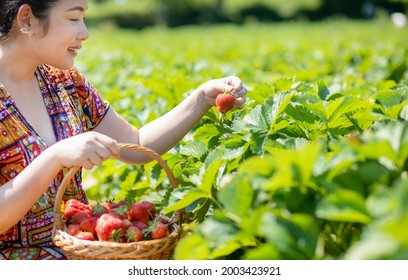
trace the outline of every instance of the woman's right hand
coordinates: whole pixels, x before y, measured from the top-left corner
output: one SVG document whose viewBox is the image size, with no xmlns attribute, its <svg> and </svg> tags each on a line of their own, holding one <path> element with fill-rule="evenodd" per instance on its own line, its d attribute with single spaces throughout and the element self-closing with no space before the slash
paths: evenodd
<svg viewBox="0 0 408 280">
<path fill-rule="evenodd" d="M 116 158 L 120 156 L 120 150 L 117 141 L 103 134 L 95 132 L 86 132 L 81 134 L 62 140 L 49 147 L 54 150 L 54 155 L 62 167 L 69 167 L 80 166 L 88 170 L 92 169 L 94 166 L 98 166 L 102 164 L 102 162 L 112 156 Z"/>
</svg>

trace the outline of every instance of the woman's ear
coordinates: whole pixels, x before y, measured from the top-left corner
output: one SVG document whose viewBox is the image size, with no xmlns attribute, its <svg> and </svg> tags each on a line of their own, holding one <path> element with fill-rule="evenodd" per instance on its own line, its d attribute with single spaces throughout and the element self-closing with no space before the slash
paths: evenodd
<svg viewBox="0 0 408 280">
<path fill-rule="evenodd" d="M 38 24 L 38 20 L 34 15 L 31 8 L 28 4 L 23 4 L 19 9 L 16 18 L 16 23 L 19 30 L 23 33 L 30 36 L 34 36 L 35 32 L 35 28 Z"/>
</svg>

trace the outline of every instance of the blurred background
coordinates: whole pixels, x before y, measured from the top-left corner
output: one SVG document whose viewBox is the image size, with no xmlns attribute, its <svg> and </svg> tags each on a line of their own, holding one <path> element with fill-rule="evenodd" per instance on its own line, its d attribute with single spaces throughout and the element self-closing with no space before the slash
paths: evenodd
<svg viewBox="0 0 408 280">
<path fill-rule="evenodd" d="M 248 22 L 308 21 L 317 21 L 330 18 L 347 18 L 367 20 L 379 17 L 385 17 L 396 14 L 398 18 L 404 15 L 408 8 L 408 0 L 284 0 L 163 0 L 89 0 L 89 4 L 95 8 L 90 9 L 87 16 L 89 25 L 108 24 L 120 27 L 141 29 L 148 26 L 165 26 L 172 27 L 191 24 L 202 24 L 227 23 L 242 24 Z"/>
</svg>

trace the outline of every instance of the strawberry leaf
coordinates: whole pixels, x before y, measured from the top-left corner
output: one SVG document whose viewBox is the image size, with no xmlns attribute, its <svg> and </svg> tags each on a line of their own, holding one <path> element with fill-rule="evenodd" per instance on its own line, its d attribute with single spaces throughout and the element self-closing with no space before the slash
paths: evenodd
<svg viewBox="0 0 408 280">
<path fill-rule="evenodd" d="M 356 192 L 351 190 L 341 189 L 324 197 L 321 202 L 317 205 L 316 216 L 320 218 L 333 221 L 346 222 L 369 223 L 372 219 L 369 214 L 366 207 L 364 198 Z"/>
</svg>

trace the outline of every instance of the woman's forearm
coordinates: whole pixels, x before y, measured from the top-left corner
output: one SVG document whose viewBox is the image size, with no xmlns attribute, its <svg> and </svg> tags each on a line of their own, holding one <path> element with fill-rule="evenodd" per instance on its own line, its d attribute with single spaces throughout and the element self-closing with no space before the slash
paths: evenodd
<svg viewBox="0 0 408 280">
<path fill-rule="evenodd" d="M 244 106 L 245 100 L 246 89 L 239 78 L 230 75 L 229 77 L 207 81 L 194 90 L 190 95 L 170 111 L 159 118 L 145 125 L 139 129 L 131 125 L 111 108 L 103 119 L 94 130 L 111 137 L 119 143 L 131 143 L 141 145 L 152 149 L 161 154 L 165 153 L 177 144 L 198 122 L 211 107 L 215 105 L 215 101 L 218 95 L 224 92 L 227 87 L 233 90 L 236 100 L 234 107 L 241 109 Z M 126 151 L 122 151 L 118 159 L 124 162 L 134 164 L 143 164 L 152 160 L 143 154 Z"/>
<path fill-rule="evenodd" d="M 17 177 L 1 186 L 0 187 L 0 234 L 5 232 L 20 220 L 35 203 L 47 189 L 54 178 L 62 168 L 62 166 L 53 160 L 54 152 L 52 146 L 45 151 L 22 171 Z"/>
<path fill-rule="evenodd" d="M 211 107 L 206 99 L 204 92 L 199 88 L 190 94 L 187 98 L 166 114 L 140 128 L 139 133 L 139 140 L 140 144 L 150 148 L 161 154 L 166 152 L 177 144 L 191 129 L 202 117 L 209 109 Z"/>
</svg>

